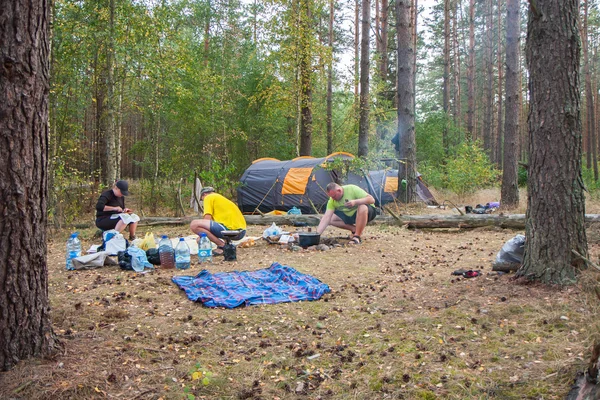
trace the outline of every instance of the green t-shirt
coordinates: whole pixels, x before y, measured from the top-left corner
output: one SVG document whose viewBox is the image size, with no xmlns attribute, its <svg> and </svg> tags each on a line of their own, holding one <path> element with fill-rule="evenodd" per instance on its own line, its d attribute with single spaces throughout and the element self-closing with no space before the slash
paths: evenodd
<svg viewBox="0 0 600 400">
<path fill-rule="evenodd" d="M 358 207 L 349 207 L 345 206 L 345 202 L 351 200 L 355 200 L 364 198 L 368 196 L 368 193 L 361 188 L 355 185 L 343 185 L 343 195 L 338 202 L 331 198 L 329 200 L 326 209 L 328 210 L 341 211 L 348 216 L 353 216 L 356 212 Z M 375 207 L 372 203 L 370 206 Z"/>
</svg>

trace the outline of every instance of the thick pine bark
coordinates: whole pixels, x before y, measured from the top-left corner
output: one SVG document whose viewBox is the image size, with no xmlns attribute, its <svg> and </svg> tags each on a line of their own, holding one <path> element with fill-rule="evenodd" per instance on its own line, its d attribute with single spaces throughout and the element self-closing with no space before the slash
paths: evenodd
<svg viewBox="0 0 600 400">
<path fill-rule="evenodd" d="M 503 162 L 503 169 L 501 195 L 501 205 L 503 209 L 511 209 L 517 207 L 519 202 L 518 179 L 518 149 L 519 127 L 519 63 L 520 17 L 519 0 L 507 0 L 506 37 L 506 101 Z"/>
<path fill-rule="evenodd" d="M 358 157 L 366 157 L 368 153 L 369 111 L 369 73 L 370 59 L 369 55 L 370 31 L 370 0 L 362 0 L 362 18 L 361 23 L 362 27 L 361 34 L 361 48 L 360 71 L 360 116 L 358 142 Z"/>
<path fill-rule="evenodd" d="M 48 284 L 46 259 L 48 106 L 49 38 L 48 33 L 49 1 L 2 1 L 0 24 L 0 112 L 0 189 L 0 308 L 0 369 L 9 369 L 22 359 L 33 356 L 43 356 L 49 353 L 55 346 L 49 315 Z"/>
<path fill-rule="evenodd" d="M 405 178 L 407 182 L 406 188 L 398 184 L 398 198 L 409 203 L 416 202 L 416 157 L 414 83 L 415 77 L 414 62 L 414 53 L 413 30 L 411 24 L 411 0 L 396 0 L 397 36 L 398 53 L 397 84 L 398 108 L 398 120 L 399 150 L 398 157 L 401 161 L 398 169 L 399 182 Z"/>
<path fill-rule="evenodd" d="M 530 76 L 529 89 L 531 104 L 529 116 L 529 136 L 528 201 L 526 231 L 526 246 L 523 266 L 517 275 L 551 284 L 569 284 L 575 281 L 580 268 L 585 266 L 583 260 L 574 255 L 572 250 L 587 257 L 587 243 L 584 222 L 585 206 L 581 173 L 582 149 L 580 106 L 580 40 L 578 26 L 579 0 L 539 0 L 529 11 L 526 51 L 527 61 Z"/>
</svg>

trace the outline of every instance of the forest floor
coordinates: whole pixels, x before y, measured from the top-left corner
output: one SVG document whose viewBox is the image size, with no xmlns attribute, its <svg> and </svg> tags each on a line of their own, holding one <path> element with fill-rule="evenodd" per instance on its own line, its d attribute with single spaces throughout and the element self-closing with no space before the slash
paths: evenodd
<svg viewBox="0 0 600 400">
<path fill-rule="evenodd" d="M 584 371 L 593 339 L 598 339 L 600 302 L 590 289 L 597 285 L 599 273 L 585 271 L 577 284 L 563 289 L 513 280 L 512 274 L 498 275 L 490 270 L 497 252 L 507 240 L 522 232 L 495 228 L 414 231 L 395 226 L 369 225 L 361 245 L 345 245 L 344 232 L 331 228 L 322 236 L 338 239 L 342 245 L 326 251 L 292 251 L 260 240 L 254 247 L 238 249 L 238 262 L 227 262 L 217 258 L 206 268 L 211 272 L 261 269 L 276 261 L 312 275 L 330 286 L 331 292 L 318 301 L 221 309 L 211 309 L 191 301 L 171 280 L 172 275 L 195 275 L 203 268 L 195 262 L 187 271 L 160 270 L 141 275 L 114 267 L 85 271 L 64 270 L 64 245 L 69 232 L 52 232 L 48 245 L 49 291 L 54 329 L 64 348 L 51 359 L 22 361 L 11 371 L 0 374 L 0 398 L 42 399 L 99 398 L 136 399 L 437 399 L 564 399 L 578 371 Z M 190 234 L 188 226 L 140 228 L 140 237 L 147 231 L 173 236 Z M 589 228 L 588 236 L 591 259 L 600 257 L 600 229 Z M 469 279 L 450 275 L 455 269 L 480 269 L 483 275 Z M 97 242 L 91 229 L 81 231 L 84 249 Z M 266 226 L 249 226 L 250 236 L 260 236 Z M 421 213 L 452 213 L 452 210 L 421 209 Z"/>
</svg>

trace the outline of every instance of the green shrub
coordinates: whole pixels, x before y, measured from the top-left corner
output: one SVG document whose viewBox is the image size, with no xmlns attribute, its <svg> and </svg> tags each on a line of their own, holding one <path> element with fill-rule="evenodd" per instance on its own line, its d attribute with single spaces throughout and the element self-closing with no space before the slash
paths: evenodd
<svg viewBox="0 0 600 400">
<path fill-rule="evenodd" d="M 451 190 L 458 195 L 462 196 L 473 193 L 478 189 L 497 183 L 500 173 L 492 164 L 477 141 L 472 143 L 464 143 L 457 147 L 456 155 L 448 160 L 446 167 L 447 188 Z"/>
<path fill-rule="evenodd" d="M 520 165 L 519 164 L 517 173 L 518 175 L 518 186 L 520 187 L 524 187 L 527 185 L 528 173 L 526 168 Z"/>
</svg>

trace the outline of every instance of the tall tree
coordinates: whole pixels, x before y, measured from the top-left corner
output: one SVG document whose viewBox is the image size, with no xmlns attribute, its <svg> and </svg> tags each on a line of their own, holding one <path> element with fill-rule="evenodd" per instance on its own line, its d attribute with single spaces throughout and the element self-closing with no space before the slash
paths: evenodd
<svg viewBox="0 0 600 400">
<path fill-rule="evenodd" d="M 579 0 L 541 0 L 534 2 L 529 10 L 526 49 L 527 64 L 530 76 L 529 87 L 530 98 L 529 133 L 528 203 L 526 222 L 526 243 L 523 266 L 516 275 L 551 284 L 569 284 L 575 281 L 579 270 L 586 265 L 573 251 L 587 257 L 587 242 L 584 222 L 585 210 L 584 187 L 581 173 L 582 139 L 580 111 L 580 39 L 578 26 Z"/>
<path fill-rule="evenodd" d="M 444 40 L 443 61 L 444 65 L 443 74 L 443 109 L 445 122 L 442 135 L 442 140 L 444 151 L 448 153 L 449 147 L 449 123 L 450 117 L 449 113 L 450 107 L 450 41 L 450 6 L 451 0 L 444 0 Z"/>
<path fill-rule="evenodd" d="M 358 142 L 358 157 L 366 157 L 368 153 L 369 114 L 370 109 L 369 98 L 369 92 L 370 46 L 370 0 L 362 0 L 361 42 L 360 75 L 360 116 Z"/>
<path fill-rule="evenodd" d="M 475 29 L 474 13 L 475 7 L 475 0 L 469 0 L 469 42 L 467 75 L 468 87 L 468 99 L 467 122 L 467 140 L 471 140 L 474 135 L 475 96 L 475 37 L 474 33 Z"/>
<path fill-rule="evenodd" d="M 332 91 L 333 83 L 333 73 L 334 47 L 333 43 L 334 37 L 334 32 L 333 28 L 334 22 L 335 0 L 329 0 L 329 20 L 328 33 L 330 56 L 327 69 L 327 94 L 326 105 L 327 143 L 327 154 L 333 154 L 333 138 L 332 117 L 333 89 Z"/>
<path fill-rule="evenodd" d="M 503 119 L 503 95 L 502 91 L 503 87 L 503 75 L 502 52 L 502 20 L 501 16 L 502 8 L 502 1 L 498 1 L 497 8 L 498 13 L 497 42 L 497 59 L 498 81 L 498 94 L 497 117 L 497 127 L 495 149 L 493 160 L 501 169 L 502 165 L 502 153 L 503 131 L 504 127 L 502 123 Z"/>
<path fill-rule="evenodd" d="M 595 132 L 596 125 L 595 116 L 595 105 L 594 93 L 592 89 L 592 81 L 589 54 L 588 14 L 588 6 L 589 0 L 584 0 L 583 31 L 583 43 L 584 65 L 585 83 L 586 105 L 587 135 L 587 167 L 589 170 L 592 159 L 591 155 L 595 155 L 597 146 L 596 147 Z M 598 181 L 598 168 L 596 160 L 594 156 L 593 168 L 595 181 Z"/>
<path fill-rule="evenodd" d="M 299 64 L 300 98 L 300 141 L 299 156 L 308 156 L 312 155 L 312 135 L 313 127 L 312 104 L 312 73 L 313 75 L 311 46 L 312 38 L 312 0 L 303 0 L 299 2 L 300 9 L 298 14 L 299 22 L 299 29 L 300 33 L 298 55 L 300 59 Z"/>
<path fill-rule="evenodd" d="M 494 149 L 493 139 L 494 135 L 493 130 L 494 125 L 493 116 L 493 103 L 494 93 L 493 89 L 494 83 L 493 70 L 494 66 L 493 55 L 494 57 L 493 32 L 494 28 L 493 7 L 493 0 L 485 0 L 486 10 L 485 14 L 486 18 L 486 24 L 485 29 L 486 33 L 485 40 L 485 55 L 484 59 L 485 67 L 485 103 L 483 123 L 483 137 L 484 149 L 492 161 L 493 159 L 493 147 Z"/>
<path fill-rule="evenodd" d="M 398 198 L 409 203 L 416 202 L 416 156 L 414 82 L 415 78 L 414 61 L 414 47 L 411 9 L 412 5 L 411 0 L 396 0 L 396 35 L 398 48 L 397 53 L 397 79 L 398 115 L 398 158 L 400 162 L 398 172 L 398 182 L 406 181 L 406 186 L 398 184 Z"/>
<path fill-rule="evenodd" d="M 46 259 L 47 187 L 47 170 L 49 70 L 49 1 L 1 1 L 2 15 L 0 22 L 0 58 L 2 62 L 0 74 L 0 172 L 0 227 L 2 234 L 0 241 L 0 367 L 5 370 L 15 365 L 19 360 L 34 356 L 48 355 L 56 347 L 49 314 L 50 309 L 48 297 L 48 275 Z"/>
<path fill-rule="evenodd" d="M 519 0 L 507 0 L 506 37 L 506 68 L 505 87 L 506 103 L 503 154 L 503 170 L 501 192 L 501 206 L 506 209 L 515 208 L 519 203 L 518 178 L 518 149 L 519 127 L 519 111 L 520 105 L 519 94 L 520 90 L 519 73 L 520 29 L 520 13 Z"/>
</svg>

